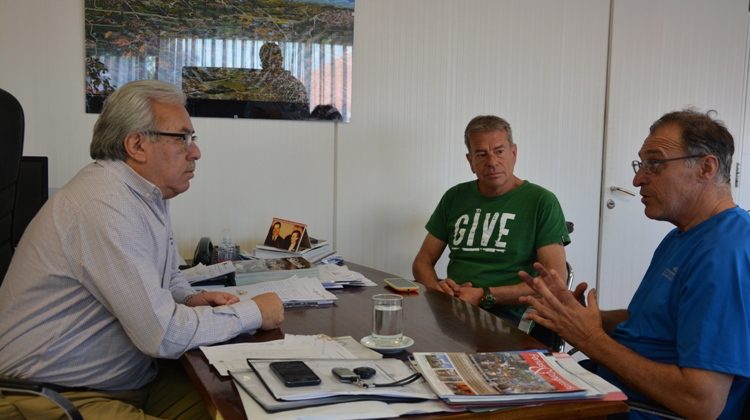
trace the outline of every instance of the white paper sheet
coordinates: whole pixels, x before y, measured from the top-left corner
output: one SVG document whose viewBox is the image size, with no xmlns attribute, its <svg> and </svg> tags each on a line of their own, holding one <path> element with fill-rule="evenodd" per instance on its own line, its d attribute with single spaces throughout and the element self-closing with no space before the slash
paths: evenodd
<svg viewBox="0 0 750 420">
<path fill-rule="evenodd" d="M 350 336 L 333 338 L 323 334 L 315 335 L 295 335 L 287 334 L 283 340 L 254 343 L 241 343 L 199 347 L 210 363 L 223 377 L 229 375 L 229 371 L 238 372 L 251 370 L 246 359 L 305 359 L 309 358 L 324 359 L 369 359 L 382 358 L 382 355 L 364 347 Z"/>
<path fill-rule="evenodd" d="M 181 271 L 189 283 L 195 283 L 204 280 L 210 279 L 230 273 L 235 272 L 235 268 L 231 261 L 225 261 L 217 264 L 207 265 L 200 263 L 190 268 Z"/>
<path fill-rule="evenodd" d="M 338 299 L 335 295 L 325 290 L 320 282 L 317 278 L 292 276 L 286 279 L 275 280 L 241 286 L 229 287 L 224 288 L 223 291 L 235 294 L 242 300 L 248 300 L 262 293 L 273 292 L 277 294 L 286 307 L 293 306 L 304 306 L 327 305 L 332 303 Z"/>
<path fill-rule="evenodd" d="M 392 418 L 410 414 L 418 414 L 442 412 L 455 412 L 464 410 L 450 408 L 440 401 L 436 400 L 408 403 L 388 403 L 377 401 L 358 401 L 303 408 L 273 413 L 266 412 L 243 387 L 237 384 L 237 389 L 241 399 L 247 419 L 266 419 L 283 420 L 298 419 L 303 420 L 358 419 Z M 255 376 L 254 372 L 249 374 Z"/>
</svg>

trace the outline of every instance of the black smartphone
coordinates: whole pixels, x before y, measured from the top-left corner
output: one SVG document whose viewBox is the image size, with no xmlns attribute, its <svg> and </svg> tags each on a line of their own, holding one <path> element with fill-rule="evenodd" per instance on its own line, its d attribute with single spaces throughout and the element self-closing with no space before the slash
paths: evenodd
<svg viewBox="0 0 750 420">
<path fill-rule="evenodd" d="M 278 361 L 269 363 L 270 369 L 278 376 L 287 387 L 296 387 L 316 385 L 321 384 L 321 380 L 303 361 Z"/>
</svg>

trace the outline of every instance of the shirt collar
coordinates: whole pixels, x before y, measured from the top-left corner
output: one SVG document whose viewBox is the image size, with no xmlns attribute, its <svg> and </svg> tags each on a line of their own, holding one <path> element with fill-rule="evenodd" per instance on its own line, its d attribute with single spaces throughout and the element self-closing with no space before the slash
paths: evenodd
<svg viewBox="0 0 750 420">
<path fill-rule="evenodd" d="M 164 199 L 160 189 L 152 183 L 140 175 L 131 167 L 123 161 L 119 160 L 97 160 L 96 163 L 107 170 L 112 172 L 126 184 L 133 191 L 142 198 L 159 212 L 163 214 L 167 212 L 167 200 Z"/>
</svg>

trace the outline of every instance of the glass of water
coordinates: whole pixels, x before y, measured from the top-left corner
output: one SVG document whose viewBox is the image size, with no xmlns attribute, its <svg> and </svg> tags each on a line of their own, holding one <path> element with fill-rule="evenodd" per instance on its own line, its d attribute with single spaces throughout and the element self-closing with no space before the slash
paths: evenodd
<svg viewBox="0 0 750 420">
<path fill-rule="evenodd" d="M 377 294 L 372 297 L 372 332 L 371 337 L 376 344 L 381 347 L 397 347 L 402 344 L 403 332 L 403 296 L 395 294 Z"/>
</svg>

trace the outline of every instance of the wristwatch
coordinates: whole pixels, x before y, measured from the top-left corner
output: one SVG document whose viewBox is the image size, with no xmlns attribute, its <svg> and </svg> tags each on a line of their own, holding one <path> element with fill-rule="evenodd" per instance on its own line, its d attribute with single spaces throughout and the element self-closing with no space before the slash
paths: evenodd
<svg viewBox="0 0 750 420">
<path fill-rule="evenodd" d="M 479 306 L 484 309 L 488 310 L 492 308 L 495 304 L 496 300 L 492 294 L 489 287 L 483 287 L 484 293 L 479 302 Z"/>
</svg>

